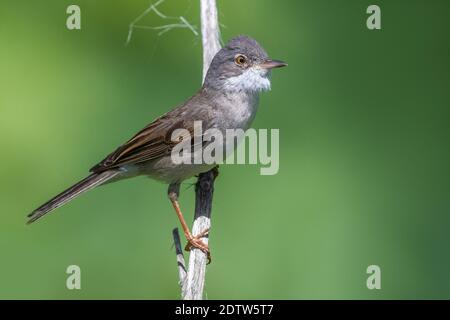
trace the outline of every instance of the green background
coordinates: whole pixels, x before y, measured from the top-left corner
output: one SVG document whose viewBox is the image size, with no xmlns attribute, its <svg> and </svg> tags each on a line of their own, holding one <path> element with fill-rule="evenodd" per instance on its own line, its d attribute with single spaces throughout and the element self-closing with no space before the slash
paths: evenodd
<svg viewBox="0 0 450 320">
<path fill-rule="evenodd" d="M 218 0 L 224 42 L 238 34 L 247 34 L 257 39 L 273 57 L 287 61 L 290 67 L 274 71 L 271 92 L 263 94 L 254 128 L 280 128 L 280 172 L 275 176 L 260 176 L 258 165 L 222 165 L 216 187 L 210 243 L 214 261 L 207 269 L 206 298 L 308 299 L 315 298 L 350 299 L 450 298 L 450 212 L 449 191 L 450 50 L 449 1 L 317 1 Z M 143 178 L 132 179 L 93 190 L 35 224 L 27 226 L 25 216 L 38 205 L 86 175 L 89 168 L 142 127 L 195 92 L 201 83 L 201 40 L 187 29 L 175 29 L 159 37 L 154 30 L 135 30 L 129 45 L 124 46 L 130 22 L 148 7 L 149 1 L 0 1 L 0 298 L 51 298 L 66 299 L 91 298 L 160 299 L 179 297 L 175 257 L 170 230 L 179 224 L 166 196 L 166 185 Z M 199 1 L 168 0 L 159 7 L 165 14 L 184 17 L 199 27 Z M 82 16 L 82 30 L 68 31 L 65 26 L 67 5 L 79 4 Z M 67 265 L 80 265 L 83 289 L 69 291 L 65 286 Z M 368 31 L 366 8 L 376 2 L 382 9 L 382 30 Z M 188 219 L 192 219 L 194 191 L 191 180 L 182 186 L 181 204 Z M 373 264 L 381 266 L 381 290 L 366 289 L 366 268 Z M 172 23 L 150 13 L 141 24 L 155 26 Z"/>
</svg>

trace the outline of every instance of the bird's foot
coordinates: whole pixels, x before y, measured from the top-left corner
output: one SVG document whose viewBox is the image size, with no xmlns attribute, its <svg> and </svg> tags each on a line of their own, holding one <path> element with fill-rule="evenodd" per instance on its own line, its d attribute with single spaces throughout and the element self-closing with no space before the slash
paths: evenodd
<svg viewBox="0 0 450 320">
<path fill-rule="evenodd" d="M 206 229 L 199 234 L 195 236 L 191 234 L 186 234 L 186 238 L 188 242 L 185 248 L 186 251 L 190 251 L 192 248 L 196 248 L 204 252 L 207 256 L 208 260 L 208 265 L 211 261 L 211 257 L 209 247 L 205 242 L 203 242 L 201 238 L 206 237 L 209 233 L 209 229 Z"/>
</svg>

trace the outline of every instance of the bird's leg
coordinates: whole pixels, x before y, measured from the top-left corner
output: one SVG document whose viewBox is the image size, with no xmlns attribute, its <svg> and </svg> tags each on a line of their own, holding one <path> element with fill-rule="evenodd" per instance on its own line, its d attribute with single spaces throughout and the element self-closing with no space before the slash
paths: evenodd
<svg viewBox="0 0 450 320">
<path fill-rule="evenodd" d="M 188 242 L 185 248 L 185 250 L 189 251 L 193 248 L 197 248 L 201 250 L 208 255 L 208 260 L 210 260 L 210 254 L 208 245 L 203 242 L 201 238 L 208 235 L 209 230 L 205 230 L 198 235 L 194 236 L 192 235 L 184 218 L 179 205 L 178 200 L 179 190 L 180 186 L 177 182 L 176 184 L 170 184 L 168 191 L 168 196 L 174 208 L 182 226 L 183 231 Z"/>
</svg>

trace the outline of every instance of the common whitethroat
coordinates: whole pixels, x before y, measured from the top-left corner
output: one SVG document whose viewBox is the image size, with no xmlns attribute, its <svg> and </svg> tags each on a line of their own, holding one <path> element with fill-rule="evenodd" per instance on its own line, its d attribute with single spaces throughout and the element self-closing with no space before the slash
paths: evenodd
<svg viewBox="0 0 450 320">
<path fill-rule="evenodd" d="M 286 62 L 270 59 L 263 48 L 253 39 L 247 36 L 238 36 L 229 41 L 214 57 L 206 75 L 202 88 L 185 102 L 152 122 L 96 165 L 90 169 L 91 174 L 45 203 L 28 215 L 28 223 L 32 223 L 53 210 L 63 205 L 83 193 L 95 187 L 115 181 L 140 175 L 145 175 L 169 184 L 168 194 L 182 226 L 188 243 L 187 250 L 193 247 L 200 249 L 209 255 L 209 247 L 200 239 L 207 234 L 208 229 L 198 235 L 192 235 L 183 217 L 178 201 L 180 183 L 186 179 L 212 169 L 216 164 L 174 163 L 170 153 L 173 147 L 184 139 L 172 139 L 172 133 L 177 129 L 185 129 L 189 132 L 194 132 L 194 122 L 201 122 L 203 129 L 216 128 L 225 134 L 226 129 L 248 129 L 256 114 L 260 92 L 270 90 L 270 69 L 287 66 Z"/>
</svg>

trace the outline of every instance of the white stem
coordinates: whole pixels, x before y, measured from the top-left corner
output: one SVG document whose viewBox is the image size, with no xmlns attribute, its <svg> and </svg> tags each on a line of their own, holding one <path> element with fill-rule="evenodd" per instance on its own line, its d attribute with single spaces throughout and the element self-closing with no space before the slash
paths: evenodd
<svg viewBox="0 0 450 320">
<path fill-rule="evenodd" d="M 182 294 L 183 300 L 202 300 L 206 273 L 207 257 L 205 253 L 200 250 L 196 249 L 192 249 L 189 258 L 189 263 L 188 267 L 187 276 L 183 284 L 182 290 Z M 192 228 L 192 233 L 195 235 L 210 227 L 210 218 L 202 216 L 195 219 L 194 224 Z M 201 238 L 204 243 L 208 244 L 208 237 Z"/>
<path fill-rule="evenodd" d="M 203 57 L 203 82 L 204 80 L 210 64 L 212 60 L 215 55 L 221 48 L 219 38 L 220 40 L 220 35 L 218 17 L 218 13 L 217 9 L 216 0 L 200 0 L 201 16 L 201 31 L 202 35 Z"/>
<path fill-rule="evenodd" d="M 206 230 L 210 230 L 211 222 L 210 218 L 212 205 L 214 186 L 214 181 L 218 174 L 218 170 L 217 167 L 209 171 L 201 174 L 200 173 L 196 186 L 195 216 L 192 231 L 194 235 L 199 234 Z M 182 296 L 184 300 L 201 300 L 203 297 L 203 292 L 205 280 L 206 268 L 208 257 L 204 252 L 198 249 L 192 249 L 190 254 L 187 275 L 183 284 L 182 291 Z M 208 245 L 208 236 L 201 238 Z"/>
<path fill-rule="evenodd" d="M 201 300 L 203 297 L 203 293 L 205 281 L 206 268 L 208 257 L 203 251 L 193 248 L 190 252 L 188 268 L 186 273 L 183 254 L 179 249 L 179 236 L 174 234 L 174 238 L 177 249 L 177 258 L 182 295 L 182 300 Z M 203 74 L 202 83 L 204 80 L 212 59 L 221 48 L 219 38 L 219 27 L 216 0 L 200 0 L 201 16 L 201 26 L 203 53 Z M 193 226 L 191 231 L 194 236 L 200 234 L 205 230 L 209 230 L 211 226 L 211 222 L 210 218 L 214 180 L 217 175 L 217 168 L 200 175 L 196 187 L 196 205 L 195 216 Z M 208 244 L 208 236 L 202 238 L 203 243 Z"/>
</svg>

